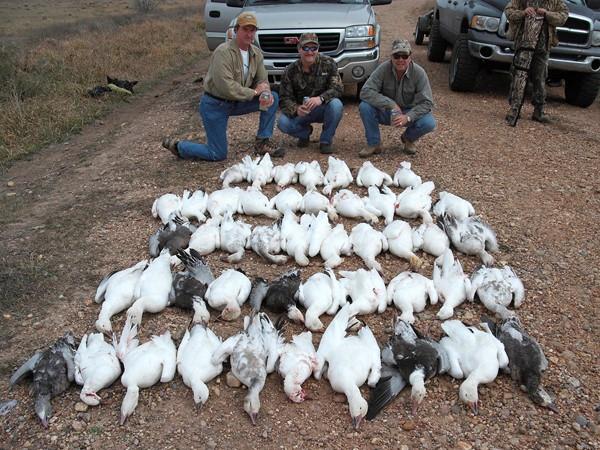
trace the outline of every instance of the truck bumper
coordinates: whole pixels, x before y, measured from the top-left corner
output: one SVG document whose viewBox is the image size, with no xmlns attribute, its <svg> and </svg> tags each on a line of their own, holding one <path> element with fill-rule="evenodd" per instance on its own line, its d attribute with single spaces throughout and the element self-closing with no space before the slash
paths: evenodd
<svg viewBox="0 0 600 450">
<path fill-rule="evenodd" d="M 548 65 L 549 70 L 572 72 L 591 73 L 596 73 L 600 72 L 600 48 L 597 55 L 589 55 L 590 50 L 585 48 L 586 55 L 579 49 L 560 48 L 551 52 Z M 479 42 L 469 40 L 469 47 L 470 54 L 477 59 L 485 61 L 491 61 L 508 65 L 512 63 L 514 53 L 508 45 L 504 46 Z"/>
<path fill-rule="evenodd" d="M 352 84 L 361 82 L 366 80 L 377 67 L 379 63 L 379 47 L 372 49 L 357 51 L 346 51 L 336 56 L 330 55 L 336 62 L 344 84 Z M 271 58 L 268 54 L 264 54 L 264 64 L 269 76 L 269 81 L 273 83 L 279 83 L 282 75 L 287 66 L 298 59 L 298 57 L 286 58 Z"/>
</svg>

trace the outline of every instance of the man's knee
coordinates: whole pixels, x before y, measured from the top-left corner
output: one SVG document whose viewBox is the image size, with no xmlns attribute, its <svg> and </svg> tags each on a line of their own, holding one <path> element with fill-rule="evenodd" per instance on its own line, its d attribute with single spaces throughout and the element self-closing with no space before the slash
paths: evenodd
<svg viewBox="0 0 600 450">
<path fill-rule="evenodd" d="M 425 134 L 431 132 L 436 128 L 437 124 L 437 123 L 435 119 L 431 113 L 428 113 L 420 119 L 418 121 L 417 125 L 421 133 Z"/>
<path fill-rule="evenodd" d="M 341 116 L 343 112 L 343 105 L 342 101 L 338 98 L 333 98 L 326 106 L 333 114 Z"/>
<path fill-rule="evenodd" d="M 375 108 L 371 105 L 365 101 L 361 101 L 359 105 L 359 110 L 361 117 L 369 116 L 375 114 Z"/>
<path fill-rule="evenodd" d="M 292 119 L 286 115 L 285 114 L 281 114 L 280 113 L 279 118 L 277 123 L 278 129 L 284 133 L 288 134 L 292 126 Z"/>
<path fill-rule="evenodd" d="M 272 96 L 273 98 L 274 104 L 278 106 L 279 104 L 279 96 L 277 92 L 273 91 L 271 91 Z"/>
</svg>

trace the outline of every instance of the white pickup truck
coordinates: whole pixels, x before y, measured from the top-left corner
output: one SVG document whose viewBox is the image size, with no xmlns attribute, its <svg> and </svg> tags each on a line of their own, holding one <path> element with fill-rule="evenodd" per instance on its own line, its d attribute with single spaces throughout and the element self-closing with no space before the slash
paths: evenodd
<svg viewBox="0 0 600 450">
<path fill-rule="evenodd" d="M 222 42 L 233 37 L 233 27 L 236 17 L 242 12 L 250 11 L 256 14 L 259 26 L 255 44 L 262 50 L 270 82 L 277 84 L 286 66 L 298 58 L 297 47 L 298 39 L 303 32 L 313 32 L 318 35 L 321 53 L 331 56 L 337 63 L 344 84 L 357 84 L 359 89 L 378 65 L 380 54 L 380 27 L 376 20 L 376 14 L 371 6 L 390 4 L 391 0 L 207 0 L 204 14 L 207 45 L 212 51 Z"/>
</svg>

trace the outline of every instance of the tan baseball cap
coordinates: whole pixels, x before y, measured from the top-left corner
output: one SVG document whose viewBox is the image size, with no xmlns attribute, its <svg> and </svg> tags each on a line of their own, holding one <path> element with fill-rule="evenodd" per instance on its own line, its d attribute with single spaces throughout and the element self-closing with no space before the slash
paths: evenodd
<svg viewBox="0 0 600 450">
<path fill-rule="evenodd" d="M 391 53 L 394 54 L 410 55 L 412 51 L 411 46 L 408 40 L 402 39 L 398 39 L 393 41 L 392 46 Z"/>
<path fill-rule="evenodd" d="M 304 46 L 305 44 L 312 43 L 319 45 L 318 37 L 316 33 L 308 32 L 302 34 L 299 39 L 299 46 Z"/>
<path fill-rule="evenodd" d="M 243 12 L 237 17 L 236 24 L 237 25 L 241 27 L 250 25 L 256 27 L 254 28 L 258 28 L 257 22 L 257 18 L 255 14 L 251 12 Z"/>
</svg>

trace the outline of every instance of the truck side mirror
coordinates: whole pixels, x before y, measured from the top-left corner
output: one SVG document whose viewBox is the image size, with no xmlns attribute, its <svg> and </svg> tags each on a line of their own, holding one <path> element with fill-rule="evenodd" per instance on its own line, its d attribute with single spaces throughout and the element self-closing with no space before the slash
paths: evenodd
<svg viewBox="0 0 600 450">
<path fill-rule="evenodd" d="M 226 3 L 228 7 L 234 7 L 239 8 L 243 7 L 244 0 L 227 0 Z"/>
</svg>

